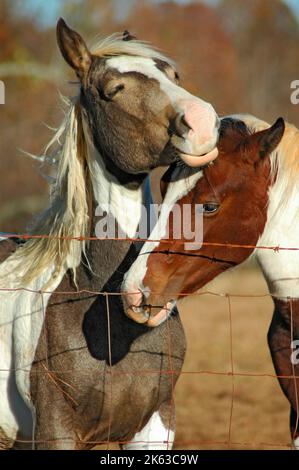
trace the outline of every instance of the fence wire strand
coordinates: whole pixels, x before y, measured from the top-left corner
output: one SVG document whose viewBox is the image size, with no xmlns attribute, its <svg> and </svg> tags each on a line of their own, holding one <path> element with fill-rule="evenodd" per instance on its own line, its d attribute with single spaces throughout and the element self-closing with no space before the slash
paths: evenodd
<svg viewBox="0 0 299 470">
<path fill-rule="evenodd" d="M 252 377 L 256 378 L 289 379 L 294 382 L 296 401 L 296 421 L 293 434 L 293 440 L 297 434 L 299 422 L 299 403 L 297 385 L 298 377 L 292 362 L 292 375 L 284 375 L 256 372 L 240 372 L 235 370 L 234 359 L 234 347 L 233 320 L 231 298 L 255 298 L 276 297 L 271 293 L 259 294 L 237 294 L 213 292 L 208 290 L 194 293 L 184 292 L 168 292 L 170 296 L 188 297 L 209 295 L 227 298 L 227 304 L 229 328 L 229 341 L 230 367 L 228 371 L 210 370 L 176 370 L 173 364 L 172 341 L 171 323 L 167 318 L 167 351 L 168 365 L 167 369 L 128 371 L 124 370 L 118 371 L 113 371 L 109 296 L 121 296 L 120 292 L 108 292 L 83 289 L 75 291 L 43 290 L 36 290 L 24 287 L 8 288 L 0 288 L 0 292 L 13 292 L 24 291 L 40 294 L 42 314 L 45 321 L 46 315 L 46 309 L 44 303 L 44 294 L 76 295 L 87 294 L 94 296 L 104 296 L 106 305 L 108 357 L 109 363 L 107 368 L 109 395 L 107 440 L 71 440 L 74 444 L 79 446 L 83 444 L 93 446 L 104 445 L 108 451 L 111 444 L 122 446 L 132 443 L 132 440 L 121 440 L 117 441 L 111 440 L 111 433 L 113 418 L 113 377 L 130 375 L 145 376 L 156 374 L 160 376 L 167 375 L 171 383 L 171 395 L 169 401 L 169 415 L 167 429 L 167 441 L 158 441 L 134 440 L 134 444 L 150 445 L 162 445 L 166 443 L 168 449 L 172 448 L 171 432 L 173 424 L 174 408 L 174 390 L 175 386 L 174 375 L 207 375 L 227 377 L 231 377 L 231 394 L 227 435 L 227 440 L 175 440 L 176 448 L 195 446 L 201 446 L 205 447 L 216 446 L 230 448 L 238 447 L 245 448 L 259 448 L 263 447 L 285 449 L 292 449 L 292 443 L 262 442 L 239 442 L 233 440 L 233 420 L 235 397 L 235 381 L 237 377 L 247 378 Z M 41 361 L 42 368 L 51 383 L 62 392 L 65 397 L 78 407 L 78 403 L 70 392 L 77 392 L 75 387 L 57 376 L 58 373 L 73 373 L 72 369 L 55 370 L 50 368 L 47 344 L 47 329 L 46 324 L 44 320 L 42 331 L 44 339 L 46 353 L 45 362 Z M 121 238 L 113 237 L 105 238 L 78 236 L 71 237 L 44 235 L 1 233 L 1 239 L 21 239 L 25 241 L 31 239 L 53 239 L 85 241 L 114 240 L 137 242 L 149 241 L 149 239 L 134 238 L 130 237 Z M 270 250 L 276 253 L 283 251 L 299 251 L 299 247 L 293 247 L 250 245 L 210 242 L 203 242 L 202 246 L 234 248 L 253 250 Z M 59 440 L 69 442 L 70 438 L 39 440 L 15 439 L 18 444 L 28 444 L 51 443 Z M 13 368 L 7 369 L 0 368 L 0 372 L 12 372 L 23 371 L 31 374 L 43 372 L 39 369 Z M 294 331 L 293 304 L 292 299 L 288 298 L 291 316 L 291 341 L 294 341 Z M 172 241 L 167 239 L 155 240 L 150 239 L 150 241 L 166 244 Z M 82 367 L 82 371 L 96 372 L 97 369 Z M 174 254 L 181 255 L 181 252 L 170 252 Z M 167 250 L 162 252 L 167 255 Z M 156 295 L 160 292 L 152 292 Z M 0 323 L 0 327 L 6 325 Z M 193 243 L 188 241 L 189 245 Z"/>
</svg>

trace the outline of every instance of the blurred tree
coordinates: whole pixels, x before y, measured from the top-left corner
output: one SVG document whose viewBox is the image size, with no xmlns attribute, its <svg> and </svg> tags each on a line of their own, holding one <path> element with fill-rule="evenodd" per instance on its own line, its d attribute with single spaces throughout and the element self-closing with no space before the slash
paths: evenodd
<svg viewBox="0 0 299 470">
<path fill-rule="evenodd" d="M 4 80 L 6 91 L 6 104 L 0 107 L 1 146 L 0 165 L 1 182 L 0 187 L 0 230 L 24 230 L 27 223 L 33 213 L 42 208 L 45 200 L 40 196 L 46 193 L 47 186 L 44 180 L 36 170 L 37 164 L 22 155 L 18 149 L 21 148 L 33 153 L 39 153 L 50 137 L 50 132 L 42 122 L 54 124 L 61 116 L 58 104 L 58 96 L 56 83 L 42 80 L 40 75 L 47 72 L 49 76 L 54 66 L 51 62 L 53 55 L 55 40 L 54 31 L 39 30 L 35 20 L 22 15 L 17 8 L 17 3 L 6 0 L 1 0 L 0 7 L 0 79 Z M 23 72 L 24 65 L 33 64 L 32 70 L 27 73 Z"/>
<path fill-rule="evenodd" d="M 199 1 L 186 4 L 170 1 L 161 3 L 148 0 L 84 0 L 64 0 L 61 4 L 61 12 L 69 24 L 80 31 L 89 42 L 98 34 L 104 36 L 113 32 L 128 29 L 140 38 L 151 42 L 177 61 L 183 86 L 212 103 L 220 114 L 239 112 L 250 112 L 268 120 L 274 120 L 279 114 L 299 125 L 298 109 L 290 101 L 290 82 L 298 78 L 299 70 L 297 51 L 299 30 L 297 22 L 292 13 L 281 0 L 221 0 L 217 7 L 206 6 Z M 51 134 L 40 122 L 46 122 L 54 126 L 60 121 L 61 115 L 56 82 L 64 93 L 73 94 L 65 85 L 67 77 L 73 78 L 73 73 L 61 58 L 57 47 L 54 28 L 41 29 L 37 11 L 34 17 L 24 13 L 23 0 L 0 0 L 0 77 L 7 63 L 11 67 L 3 79 L 6 86 L 6 105 L 0 108 L 1 143 L 0 172 L 0 230 L 23 230 L 31 215 L 44 200 L 39 196 L 46 193 L 47 186 L 36 170 L 36 163 L 21 156 L 17 149 L 21 148 L 37 154 L 49 139 Z M 25 74 L 23 64 L 31 67 L 31 75 Z"/>
<path fill-rule="evenodd" d="M 15 0 L 12 2 L 8 0 L 1 0 L 0 7 L 0 37 L 1 41 L 0 56 L 0 61 L 14 60 L 18 62 L 24 62 L 31 60 L 45 62 L 51 58 L 51 52 L 55 43 L 55 38 L 50 30 L 39 31 L 38 18 L 22 15 L 22 2 Z"/>
<path fill-rule="evenodd" d="M 231 111 L 238 88 L 239 83 L 237 65 L 237 59 L 230 36 L 223 28 L 215 9 L 201 3 L 197 3 L 184 5 L 170 2 L 152 4 L 140 0 L 122 26 L 137 34 L 138 38 L 148 40 L 160 48 L 177 61 L 179 70 L 181 71 L 182 83 L 188 90 L 212 102 L 220 113 L 224 114 Z"/>
<path fill-rule="evenodd" d="M 112 33 L 116 25 L 115 10 L 115 4 L 113 0 L 86 0 L 83 2 L 70 0 L 65 3 L 63 10 L 63 15 L 73 28 L 77 28 L 83 34 L 88 35 L 88 37 L 92 39 L 96 35 L 104 36 Z"/>
<path fill-rule="evenodd" d="M 299 31 L 298 24 L 292 12 L 285 3 L 280 0 L 251 0 L 243 3 L 238 0 L 222 0 L 219 9 L 219 18 L 222 18 L 223 24 L 226 29 L 231 35 L 238 57 L 244 106 L 245 110 L 269 120 L 273 120 L 280 114 L 299 125 L 298 109 L 290 103 L 290 82 L 298 78 L 299 70 L 298 51 Z"/>
</svg>

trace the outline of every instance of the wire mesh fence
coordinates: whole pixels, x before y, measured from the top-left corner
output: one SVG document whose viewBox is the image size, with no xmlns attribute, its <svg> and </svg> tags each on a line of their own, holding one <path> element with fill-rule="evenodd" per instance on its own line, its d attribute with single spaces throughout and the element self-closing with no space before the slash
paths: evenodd
<svg viewBox="0 0 299 470">
<path fill-rule="evenodd" d="M 264 378 L 277 379 L 281 378 L 293 380 L 297 388 L 295 368 L 293 364 L 291 375 L 279 375 L 267 372 L 241 371 L 236 370 L 234 360 L 234 328 L 231 302 L 233 298 L 242 298 L 247 299 L 273 297 L 270 293 L 260 294 L 237 294 L 213 292 L 209 290 L 202 292 L 191 293 L 183 292 L 174 292 L 168 294 L 183 297 L 211 296 L 224 298 L 226 302 L 227 318 L 229 333 L 229 367 L 225 372 L 213 369 L 193 370 L 176 370 L 173 364 L 173 358 L 172 347 L 174 338 L 171 333 L 171 322 L 166 318 L 167 333 L 168 368 L 156 370 L 145 369 L 136 371 L 124 370 L 114 370 L 112 358 L 109 297 L 123 295 L 119 292 L 109 292 L 84 289 L 79 288 L 75 291 L 47 290 L 36 290 L 25 287 L 12 288 L 8 287 L 0 288 L 0 292 L 13 292 L 24 291 L 40 295 L 43 307 L 43 315 L 46 315 L 46 306 L 44 306 L 44 294 L 51 294 L 55 293 L 64 296 L 86 294 L 101 296 L 105 299 L 107 318 L 107 334 L 109 363 L 106 372 L 109 384 L 109 397 L 110 405 L 109 409 L 107 438 L 103 440 L 84 439 L 84 445 L 97 446 L 108 450 L 116 444 L 122 446 L 131 442 L 131 440 L 125 440 L 115 441 L 111 435 L 111 429 L 113 418 L 113 402 L 114 398 L 113 379 L 120 375 L 148 376 L 153 375 L 168 376 L 171 382 L 172 393 L 169 401 L 168 438 L 162 441 L 156 441 L 152 439 L 148 441 L 135 439 L 134 444 L 164 445 L 166 449 L 171 449 L 173 442 L 170 429 L 174 411 L 175 376 L 204 376 L 227 377 L 230 381 L 230 402 L 226 438 L 222 440 L 201 440 L 191 439 L 185 440 L 181 439 L 175 441 L 175 447 L 180 448 L 207 448 L 214 446 L 229 448 L 265 448 L 288 449 L 292 448 L 292 438 L 285 442 L 257 442 L 254 438 L 250 441 L 239 441 L 233 438 L 233 418 L 236 399 L 236 378 L 256 378 L 260 380 Z M 46 357 L 41 367 L 50 381 L 77 407 L 79 403 L 72 397 L 73 386 L 55 375 L 60 372 L 51 368 Z M 261 246 L 243 245 L 224 243 L 211 243 L 203 242 L 203 246 L 207 246 L 235 248 L 271 250 L 277 253 L 281 251 L 299 251 L 299 247 Z M 23 240 L 49 238 L 71 239 L 79 242 L 101 240 L 97 237 L 53 237 L 49 235 L 11 234 L 1 233 L 1 238 L 8 239 L 16 237 Z M 291 313 L 291 334 L 290 341 L 294 339 L 293 324 L 292 299 L 289 298 Z M 18 444 L 32 444 L 33 440 L 17 439 Z M 124 240 L 133 242 L 148 241 L 135 238 L 125 238 Z M 299 414 L 299 407 L 297 389 L 296 388 L 297 417 Z M 4 369 L 0 368 L 0 372 L 16 371 L 21 369 Z M 158 240 L 161 244 L 170 242 L 168 240 Z M 75 442 L 80 446 L 83 441 L 79 439 Z M 40 370 L 34 370 L 29 373 L 40 373 Z M 295 431 L 298 427 L 298 416 L 295 428 Z M 63 371 L 73 373 L 72 369 Z M 140 430 L 136 429 L 137 437 Z M 28 373 L 28 368 L 23 370 Z M 35 445 L 38 441 L 34 441 Z"/>
</svg>

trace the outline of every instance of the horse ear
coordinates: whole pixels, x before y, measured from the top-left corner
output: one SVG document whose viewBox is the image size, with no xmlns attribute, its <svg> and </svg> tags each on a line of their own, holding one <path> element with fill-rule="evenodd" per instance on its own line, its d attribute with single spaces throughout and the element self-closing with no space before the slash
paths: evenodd
<svg viewBox="0 0 299 470">
<path fill-rule="evenodd" d="M 284 119 L 280 117 L 270 128 L 260 132 L 255 135 L 258 139 L 259 149 L 259 156 L 263 159 L 267 155 L 274 151 L 280 142 L 283 136 L 285 129 L 285 124 Z"/>
<path fill-rule="evenodd" d="M 57 42 L 60 50 L 65 60 L 76 72 L 79 78 L 82 78 L 88 71 L 90 67 L 91 63 L 91 54 L 88 49 L 83 39 L 79 34 L 68 27 L 64 20 L 60 18 L 57 24 Z"/>
<path fill-rule="evenodd" d="M 123 41 L 129 41 L 137 39 L 136 36 L 129 34 L 131 33 L 127 30 L 126 29 L 123 33 Z"/>
</svg>

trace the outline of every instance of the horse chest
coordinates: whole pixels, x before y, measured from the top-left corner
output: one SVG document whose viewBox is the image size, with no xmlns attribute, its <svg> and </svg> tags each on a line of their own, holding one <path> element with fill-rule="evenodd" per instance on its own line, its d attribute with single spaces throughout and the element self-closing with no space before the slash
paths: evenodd
<svg viewBox="0 0 299 470">
<path fill-rule="evenodd" d="M 40 409 L 40 396 L 44 404 L 48 402 L 45 396 L 50 395 L 49 400 L 55 399 L 56 403 L 60 403 L 61 414 L 67 418 L 84 442 L 90 434 L 97 440 L 105 440 L 109 431 L 111 440 L 130 438 L 147 420 L 150 415 L 164 402 L 171 399 L 173 387 L 181 370 L 185 352 L 185 335 L 177 314 L 168 323 L 157 329 L 152 329 L 136 324 L 124 315 L 120 296 L 109 296 L 107 301 L 106 295 L 95 295 L 86 293 L 78 298 L 74 294 L 68 302 L 63 295 L 53 295 L 47 308 L 45 322 L 40 336 L 30 377 L 31 399 Z M 65 291 L 74 289 L 66 276 L 58 290 Z M 55 387 L 49 387 L 49 382 L 56 382 Z"/>
</svg>

